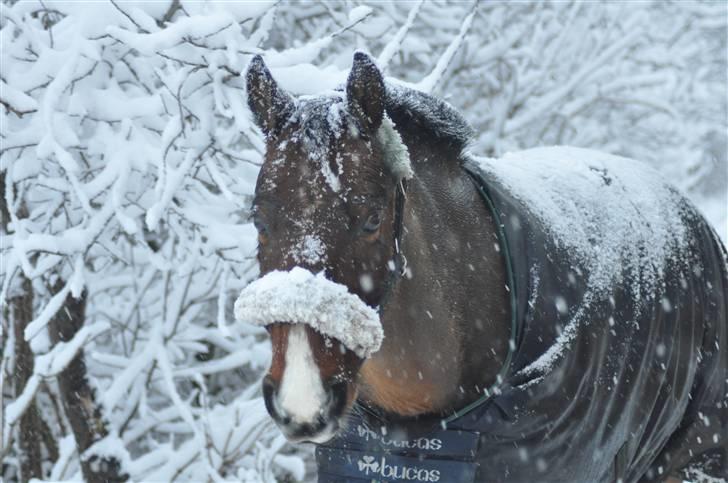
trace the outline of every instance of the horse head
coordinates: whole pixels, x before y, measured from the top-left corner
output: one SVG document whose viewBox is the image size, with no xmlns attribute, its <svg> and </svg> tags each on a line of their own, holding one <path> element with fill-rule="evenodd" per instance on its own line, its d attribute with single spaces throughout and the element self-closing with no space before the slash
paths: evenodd
<svg viewBox="0 0 728 483">
<path fill-rule="evenodd" d="M 262 275 L 301 268 L 344 286 L 370 308 L 380 306 L 388 291 L 396 258 L 396 204 L 398 184 L 411 173 L 406 149 L 385 113 L 385 87 L 382 75 L 367 54 L 357 53 L 344 91 L 336 91 L 324 96 L 294 98 L 278 86 L 259 55 L 251 61 L 246 78 L 250 110 L 266 138 L 266 153 L 257 181 L 253 209 L 253 216 L 259 243 L 258 258 Z M 267 324 L 272 343 L 272 363 L 262 385 L 268 412 L 290 440 L 323 442 L 335 435 L 357 395 L 357 376 L 365 358 L 340 340 L 314 329 L 310 324 L 282 319 Z"/>
</svg>

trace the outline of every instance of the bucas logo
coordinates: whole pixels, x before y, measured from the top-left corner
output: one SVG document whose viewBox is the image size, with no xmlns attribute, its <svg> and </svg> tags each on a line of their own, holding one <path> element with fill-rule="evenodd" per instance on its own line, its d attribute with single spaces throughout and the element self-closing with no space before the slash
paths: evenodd
<svg viewBox="0 0 728 483">
<path fill-rule="evenodd" d="M 395 481 L 407 481 L 436 482 L 440 481 L 440 470 L 413 467 L 388 463 L 383 455 L 379 461 L 374 456 L 368 455 L 362 457 L 357 463 L 359 470 L 367 476 L 374 475 L 389 479 Z"/>
<path fill-rule="evenodd" d="M 438 438 L 429 438 L 423 437 L 411 440 L 404 440 L 390 439 L 380 436 L 373 431 L 358 424 L 357 429 L 359 437 L 363 438 L 368 442 L 370 439 L 378 441 L 383 446 L 387 446 L 402 449 L 411 449 L 437 451 L 442 448 L 442 440 Z"/>
</svg>

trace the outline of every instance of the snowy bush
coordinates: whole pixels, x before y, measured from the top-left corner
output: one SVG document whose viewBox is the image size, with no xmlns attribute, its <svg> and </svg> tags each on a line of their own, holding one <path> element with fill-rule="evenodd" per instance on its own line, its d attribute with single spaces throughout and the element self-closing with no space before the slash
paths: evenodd
<svg viewBox="0 0 728 483">
<path fill-rule="evenodd" d="M 253 54 L 261 53 L 281 85 L 297 95 L 334 89 L 345 80 L 354 49 L 370 50 L 391 80 L 441 96 L 461 109 L 478 133 L 471 150 L 489 156 L 536 145 L 569 144 L 600 149 L 649 161 L 689 193 L 726 237 L 726 11 L 721 5 L 708 3 L 596 4 L 585 3 L 489 2 L 481 5 L 443 2 L 275 2 L 173 2 L 20 2 L 0 7 L 0 97 L 2 116 L 0 157 L 2 258 L 1 479 L 174 480 L 298 481 L 305 478 L 309 449 L 288 447 L 266 415 L 258 384 L 271 352 L 263 329 L 232 322 L 232 296 L 257 275 L 255 232 L 247 213 L 265 143 L 249 114 L 241 74 Z"/>
</svg>

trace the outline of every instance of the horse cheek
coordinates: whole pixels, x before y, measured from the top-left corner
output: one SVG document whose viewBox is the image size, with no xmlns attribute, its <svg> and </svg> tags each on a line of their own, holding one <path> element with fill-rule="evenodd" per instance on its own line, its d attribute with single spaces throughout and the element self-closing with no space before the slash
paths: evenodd
<svg viewBox="0 0 728 483">
<path fill-rule="evenodd" d="M 346 402 L 347 406 L 351 405 L 354 401 L 358 393 L 356 386 L 357 375 L 363 361 L 353 352 L 345 348 L 339 341 L 326 338 L 316 331 L 307 326 L 307 331 L 316 363 L 318 365 L 322 381 L 341 380 L 347 382 L 347 393 Z"/>
</svg>

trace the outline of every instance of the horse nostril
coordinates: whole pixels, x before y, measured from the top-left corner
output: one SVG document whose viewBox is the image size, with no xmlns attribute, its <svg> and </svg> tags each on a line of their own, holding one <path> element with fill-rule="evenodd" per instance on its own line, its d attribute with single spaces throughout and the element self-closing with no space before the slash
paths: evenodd
<svg viewBox="0 0 728 483">
<path fill-rule="evenodd" d="M 314 421 L 307 423 L 293 424 L 289 429 L 291 435 L 298 438 L 305 437 L 309 437 L 318 435 L 327 426 L 327 422 L 324 418 L 320 417 Z"/>
<path fill-rule="evenodd" d="M 321 428 L 325 427 L 327 423 L 328 419 L 324 414 L 319 414 L 317 418 L 316 419 L 316 427 Z"/>
<path fill-rule="evenodd" d="M 274 402 L 274 398 L 276 397 L 277 385 L 273 378 L 269 375 L 266 375 L 262 382 L 262 389 L 264 402 L 267 410 L 270 415 L 275 419 L 280 418 Z"/>
<path fill-rule="evenodd" d="M 277 391 L 277 385 L 273 378 L 269 375 L 266 375 L 262 382 L 262 388 L 263 394 L 266 399 L 274 396 Z"/>
<path fill-rule="evenodd" d="M 346 381 L 341 381 L 332 385 L 329 391 L 328 404 L 329 410 L 334 414 L 339 414 L 344 411 L 347 402 L 348 384 Z"/>
<path fill-rule="evenodd" d="M 266 374 L 262 382 L 263 386 L 275 386 L 275 383 L 272 376 L 270 374 Z"/>
<path fill-rule="evenodd" d="M 291 424 L 292 420 L 290 416 L 286 415 L 282 415 L 280 419 L 280 423 L 283 425 L 287 426 Z"/>
</svg>

